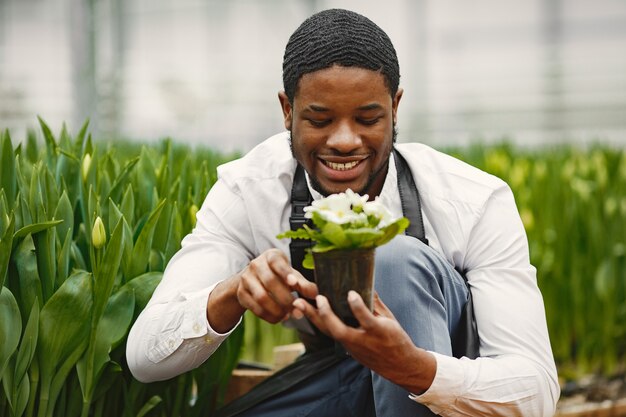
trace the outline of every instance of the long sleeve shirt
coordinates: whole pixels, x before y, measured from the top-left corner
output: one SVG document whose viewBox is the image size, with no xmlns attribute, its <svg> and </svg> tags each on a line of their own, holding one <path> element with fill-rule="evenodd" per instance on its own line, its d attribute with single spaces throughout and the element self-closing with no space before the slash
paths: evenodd
<svg viewBox="0 0 626 417">
<path fill-rule="evenodd" d="M 527 238 L 510 188 L 501 180 L 422 144 L 406 143 L 395 145 L 408 162 L 420 193 L 426 235 L 430 246 L 440 253 L 456 268 L 465 272 L 472 292 L 480 343 L 480 357 L 476 359 L 458 359 L 434 353 L 437 363 L 435 379 L 427 392 L 410 397 L 443 416 L 553 416 L 559 395 L 557 375 L 548 335 L 543 300 L 536 281 L 536 269 L 530 264 Z M 290 195 L 296 163 L 290 151 L 287 133 L 282 133 L 265 140 L 242 158 L 218 167 L 218 179 L 198 212 L 196 228 L 183 240 L 181 250 L 171 259 L 152 298 L 133 326 L 128 338 L 127 361 L 135 378 L 145 382 L 167 379 L 197 367 L 205 361 L 228 335 L 215 332 L 209 325 L 206 308 L 209 295 L 218 283 L 242 270 L 250 261 L 267 249 L 278 248 L 288 254 L 289 241 L 276 239 L 277 234 L 289 229 Z M 395 216 L 402 216 L 395 166 L 391 160 L 380 198 Z"/>
</svg>

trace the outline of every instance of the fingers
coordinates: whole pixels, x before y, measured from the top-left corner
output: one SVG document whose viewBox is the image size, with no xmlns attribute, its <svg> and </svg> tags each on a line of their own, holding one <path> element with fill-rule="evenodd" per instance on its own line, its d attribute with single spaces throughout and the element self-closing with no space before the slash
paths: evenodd
<svg viewBox="0 0 626 417">
<path fill-rule="evenodd" d="M 242 273 L 237 294 L 238 299 L 241 306 L 251 310 L 254 314 L 271 323 L 278 323 L 289 311 L 275 301 L 270 295 L 259 279 L 249 271 L 247 270 Z"/>
<path fill-rule="evenodd" d="M 374 326 L 375 322 L 375 317 L 366 305 L 361 296 L 355 291 L 351 290 L 348 294 L 348 302 L 353 313 L 358 322 L 363 329 L 370 329 Z"/>
<path fill-rule="evenodd" d="M 344 323 L 339 318 L 333 311 L 327 298 L 319 294 L 316 298 L 318 321 L 313 321 L 314 324 L 319 327 L 318 322 L 326 329 L 328 334 L 335 339 L 341 342 L 352 332 L 356 330 L 348 326 Z"/>
<path fill-rule="evenodd" d="M 286 255 L 278 249 L 269 249 L 253 260 L 249 264 L 240 275 L 239 287 L 237 293 L 241 306 L 250 310 L 256 315 L 269 322 L 276 323 L 288 317 L 293 309 L 293 302 L 295 298 L 293 291 L 298 291 L 307 298 L 314 298 L 317 293 L 317 286 L 307 280 L 297 271 L 292 268 Z M 302 315 L 299 311 L 296 315 Z"/>
<path fill-rule="evenodd" d="M 295 282 L 291 287 L 299 293 L 305 298 L 314 299 L 318 294 L 318 288 L 316 284 L 308 280 L 297 271 L 295 270 L 288 276 L 292 277 Z"/>
<path fill-rule="evenodd" d="M 374 314 L 376 315 L 390 318 L 395 319 L 395 317 L 391 311 L 383 302 L 380 298 L 377 292 L 374 292 L 374 299 L 373 306 Z"/>
<path fill-rule="evenodd" d="M 250 273 L 259 280 L 262 286 L 271 298 L 284 308 L 289 308 L 294 298 L 286 281 L 286 277 L 291 271 L 284 268 L 284 262 L 279 261 L 276 255 L 268 255 L 266 258 L 260 257 L 254 260 L 250 263 L 248 268 Z"/>
</svg>

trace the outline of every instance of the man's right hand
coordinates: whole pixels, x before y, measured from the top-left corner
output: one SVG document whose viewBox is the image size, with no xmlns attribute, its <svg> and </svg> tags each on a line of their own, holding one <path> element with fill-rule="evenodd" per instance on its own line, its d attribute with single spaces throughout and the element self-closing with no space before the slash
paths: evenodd
<svg viewBox="0 0 626 417">
<path fill-rule="evenodd" d="M 285 319 L 293 313 L 295 318 L 302 318 L 302 313 L 293 307 L 294 296 L 292 292 L 297 290 L 303 297 L 313 299 L 318 293 L 317 286 L 302 276 L 297 270 L 293 269 L 286 254 L 277 249 L 269 249 L 250 262 L 244 270 L 217 285 L 209 297 L 207 308 L 207 317 L 211 326 L 216 332 L 224 333 L 230 330 L 239 320 L 245 310 L 249 310 L 259 317 L 271 323 L 277 323 Z"/>
</svg>

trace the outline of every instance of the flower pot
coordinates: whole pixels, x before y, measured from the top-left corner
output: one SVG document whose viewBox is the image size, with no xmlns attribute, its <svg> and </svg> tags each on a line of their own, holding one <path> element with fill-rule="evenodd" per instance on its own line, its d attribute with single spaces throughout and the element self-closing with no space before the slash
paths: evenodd
<svg viewBox="0 0 626 417">
<path fill-rule="evenodd" d="M 336 250 L 320 253 L 313 252 L 313 256 L 315 268 L 315 279 L 320 293 L 328 298 L 331 307 L 337 316 L 345 323 L 354 327 L 358 327 L 358 322 L 353 315 L 347 300 L 348 291 L 353 290 L 360 294 L 367 306 L 372 310 L 373 306 L 374 270 L 375 247 L 370 249 Z"/>
</svg>

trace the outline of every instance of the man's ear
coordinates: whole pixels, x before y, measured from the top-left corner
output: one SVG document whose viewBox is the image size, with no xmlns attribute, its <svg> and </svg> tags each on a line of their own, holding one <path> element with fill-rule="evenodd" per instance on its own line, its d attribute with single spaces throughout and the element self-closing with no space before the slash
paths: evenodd
<svg viewBox="0 0 626 417">
<path fill-rule="evenodd" d="M 399 105 L 399 103 L 401 99 L 403 94 L 403 89 L 399 87 L 392 102 L 392 104 L 393 120 L 395 125 L 397 122 L 397 112 Z"/>
<path fill-rule="evenodd" d="M 278 94 L 278 96 L 283 113 L 284 123 L 286 130 L 291 130 L 292 124 L 293 113 L 293 109 L 291 104 L 285 92 L 281 90 Z"/>
</svg>

